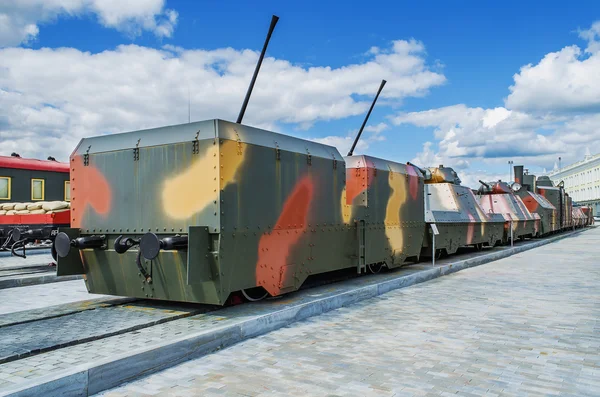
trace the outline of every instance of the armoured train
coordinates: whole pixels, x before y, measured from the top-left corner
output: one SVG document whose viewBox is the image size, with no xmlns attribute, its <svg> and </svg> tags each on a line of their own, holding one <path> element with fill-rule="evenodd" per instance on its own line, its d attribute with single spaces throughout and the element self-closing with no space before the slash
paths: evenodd
<svg viewBox="0 0 600 397">
<path fill-rule="evenodd" d="M 218 119 L 82 139 L 70 157 L 71 181 L 71 227 L 60 229 L 53 246 L 58 256 L 58 275 L 84 275 L 89 292 L 113 295 L 223 305 L 239 293 L 250 301 L 297 291 L 309 276 L 345 269 L 356 269 L 356 273 L 377 272 L 384 266 L 390 269 L 443 253 L 452 254 L 461 246 L 494 246 L 516 238 L 537 237 L 573 226 L 569 199 L 562 186 L 556 187 L 539 177 L 537 185 L 524 183 L 484 182 L 478 192 L 463 186 L 455 170 L 441 166 L 425 168 L 364 155 L 353 155 L 353 151 L 385 82 L 383 81 L 348 155 L 344 157 L 333 147 L 243 125 L 242 119 L 276 20 L 275 16 L 236 123 Z"/>
<path fill-rule="evenodd" d="M 17 250 L 33 242 L 40 242 L 51 241 L 55 235 L 58 226 L 70 226 L 69 206 L 70 196 L 69 164 L 58 162 L 51 156 L 47 160 L 25 159 L 13 152 L 11 156 L 0 156 L 0 251 L 12 251 L 14 255 L 24 256 L 24 254 L 19 254 Z M 48 248 L 48 245 L 36 245 L 36 247 Z"/>
</svg>

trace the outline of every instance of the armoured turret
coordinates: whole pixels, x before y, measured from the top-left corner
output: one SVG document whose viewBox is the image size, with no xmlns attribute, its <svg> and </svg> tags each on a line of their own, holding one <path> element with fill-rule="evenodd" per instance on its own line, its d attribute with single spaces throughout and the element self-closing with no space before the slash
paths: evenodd
<svg viewBox="0 0 600 397">
<path fill-rule="evenodd" d="M 425 181 L 425 183 L 449 183 L 457 185 L 461 185 L 461 181 L 454 169 L 450 167 L 444 167 L 442 164 L 437 167 L 429 168 L 430 174 L 431 175 L 430 179 Z"/>
<path fill-rule="evenodd" d="M 424 169 L 415 165 L 410 162 L 406 163 L 416 168 L 423 174 L 426 184 L 441 183 L 450 183 L 456 185 L 461 185 L 461 181 L 454 169 L 450 167 L 444 167 L 444 165 L 440 165 L 437 167 L 430 167 Z"/>
</svg>

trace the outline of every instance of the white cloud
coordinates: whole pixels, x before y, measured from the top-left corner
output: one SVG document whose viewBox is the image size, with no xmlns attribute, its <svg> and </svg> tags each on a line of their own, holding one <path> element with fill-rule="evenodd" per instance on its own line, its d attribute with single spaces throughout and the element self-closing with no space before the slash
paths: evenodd
<svg viewBox="0 0 600 397">
<path fill-rule="evenodd" d="M 485 169 L 481 169 L 457 170 L 459 177 L 461 180 L 461 185 L 477 190 L 481 185 L 480 180 L 484 182 L 492 182 L 500 180 L 507 181 L 509 170 L 508 166 L 506 169 L 506 173 L 491 172 Z"/>
<path fill-rule="evenodd" d="M 461 104 L 423 111 L 408 113 L 400 113 L 390 118 L 394 125 L 408 124 L 424 128 L 433 128 L 435 142 L 426 142 L 413 161 L 426 166 L 442 164 L 462 170 L 460 175 L 473 183 L 471 166 L 474 162 L 487 165 L 496 169 L 504 167 L 508 159 L 540 171 L 544 168 L 551 169 L 558 156 L 562 157 L 564 164 L 580 160 L 588 149 L 594 153 L 600 152 L 600 64 L 600 22 L 595 22 L 589 30 L 580 31 L 580 37 L 589 42 L 585 53 L 577 46 L 568 46 L 557 52 L 549 53 L 536 65 L 526 65 L 516 74 L 504 107 L 488 109 Z"/>
<path fill-rule="evenodd" d="M 386 123 L 382 122 L 376 125 L 367 125 L 364 130 L 365 131 L 372 132 L 376 134 L 378 134 L 388 129 L 389 127 Z"/>
<path fill-rule="evenodd" d="M 37 38 L 40 24 L 51 23 L 60 17 L 78 17 L 86 15 L 95 15 L 103 26 L 116 29 L 133 37 L 139 35 L 143 31 L 153 32 L 158 37 L 171 37 L 177 23 L 178 13 L 173 10 L 165 9 L 165 0 L 140 0 L 132 1 L 110 0 L 8 0 L 0 3 L 0 46 L 15 46 L 23 43 L 27 43 Z"/>
<path fill-rule="evenodd" d="M 462 104 L 425 111 L 399 114 L 391 120 L 395 125 L 410 124 L 420 127 L 430 127 L 434 129 L 437 147 L 431 142 L 426 142 L 413 161 L 427 166 L 441 164 L 452 166 L 458 169 L 468 169 L 471 162 L 481 160 L 491 165 L 503 165 L 509 159 L 531 166 L 550 168 L 558 156 L 562 156 L 564 162 L 572 162 L 581 159 L 586 149 L 591 146 L 593 152 L 600 152 L 600 114 L 586 114 L 563 116 L 548 115 L 542 116 L 499 108 L 492 109 L 470 108 Z"/>
<path fill-rule="evenodd" d="M 588 47 L 586 48 L 586 52 L 591 53 L 596 53 L 600 52 L 600 21 L 595 21 L 589 29 L 585 30 L 579 30 L 579 36 L 583 39 L 588 41 Z"/>
<path fill-rule="evenodd" d="M 350 149 L 353 143 L 355 137 L 351 136 L 329 136 L 321 138 L 311 138 L 310 140 L 323 144 L 332 146 L 336 147 L 342 156 L 346 156 Z M 365 151 L 369 146 L 368 142 L 362 139 L 358 141 L 358 142 L 354 152 L 357 153 Z"/>
<path fill-rule="evenodd" d="M 385 137 L 380 133 L 390 128 L 384 121 L 376 125 L 368 125 L 365 127 L 360 139 L 357 143 L 354 153 L 363 152 L 367 150 L 372 142 L 385 140 Z M 344 157 L 349 151 L 358 133 L 358 129 L 350 131 L 346 136 L 328 136 L 320 138 L 307 138 L 310 140 L 320 143 L 336 147 Z"/>
<path fill-rule="evenodd" d="M 258 58 L 258 52 L 225 48 L 208 51 L 166 47 L 162 50 L 130 45 L 94 54 L 69 48 L 31 50 L 22 48 L 5 48 L 0 52 L 0 90 L 0 153 L 5 154 L 17 149 L 24 156 L 44 157 L 50 155 L 64 160 L 81 137 L 188 122 L 188 87 L 191 93 L 192 119 L 221 118 L 235 120 Z M 430 71 L 424 60 L 422 45 L 414 41 L 395 41 L 390 48 L 359 63 L 336 68 L 326 67 L 305 68 L 280 59 L 265 58 L 243 123 L 271 129 L 279 123 L 291 123 L 305 128 L 318 120 L 325 121 L 365 114 L 382 77 L 389 81 L 381 96 L 391 101 L 399 101 L 408 96 L 423 96 L 430 88 L 444 83 L 445 77 L 441 74 Z M 370 139 L 381 140 L 380 133 L 388 126 L 380 124 L 367 127 Z M 337 137 L 340 145 L 349 138 Z M 403 81 L 411 84 L 398 84 Z"/>
<path fill-rule="evenodd" d="M 509 88 L 511 92 L 506 99 L 505 103 L 507 108 L 531 112 L 600 112 L 600 46 L 600 21 L 594 23 L 589 30 L 580 31 L 579 36 L 589 42 L 585 52 L 575 45 L 565 47 L 559 51 L 547 54 L 537 65 L 528 64 L 522 67 L 519 73 L 514 75 L 514 84 Z"/>
</svg>

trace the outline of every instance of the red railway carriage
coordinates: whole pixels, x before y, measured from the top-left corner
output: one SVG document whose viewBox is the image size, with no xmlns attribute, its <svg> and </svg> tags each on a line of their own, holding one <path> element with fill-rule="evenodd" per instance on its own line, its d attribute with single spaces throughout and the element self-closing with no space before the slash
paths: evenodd
<svg viewBox="0 0 600 397">
<path fill-rule="evenodd" d="M 22 248 L 27 244 L 38 241 L 52 240 L 58 226 L 68 226 L 70 222 L 69 206 L 70 194 L 69 163 L 58 162 L 50 156 L 47 160 L 29 159 L 22 158 L 14 152 L 11 156 L 0 156 L 0 250 L 12 250 L 14 254 L 16 249 Z"/>
</svg>

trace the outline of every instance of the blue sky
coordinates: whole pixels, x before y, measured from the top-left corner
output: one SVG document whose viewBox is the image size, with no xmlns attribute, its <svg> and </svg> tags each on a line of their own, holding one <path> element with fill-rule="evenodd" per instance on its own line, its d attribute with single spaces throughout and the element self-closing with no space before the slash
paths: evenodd
<svg viewBox="0 0 600 397">
<path fill-rule="evenodd" d="M 71 9 L 55 0 L 56 6 L 25 7 L 15 2 L 0 6 L 0 14 L 12 22 L 0 34 L 0 43 L 4 39 L 0 62 L 0 70 L 9 71 L 0 80 L 5 100 L 15 101 L 7 93 L 18 92 L 24 104 L 0 111 L 0 141 L 6 143 L 0 154 L 19 148 L 28 155 L 45 156 L 44 146 L 26 146 L 11 136 L 18 133 L 31 136 L 45 134 L 52 138 L 47 145 L 74 146 L 79 137 L 185 121 L 180 115 L 147 120 L 148 109 L 128 108 L 122 123 L 101 121 L 112 117 L 130 97 L 103 101 L 106 111 L 99 111 L 99 104 L 80 105 L 75 96 L 55 94 L 24 84 L 37 78 L 56 79 L 50 70 L 44 75 L 39 70 L 26 73 L 14 59 L 44 67 L 48 47 L 58 56 L 58 48 L 77 50 L 72 60 L 63 51 L 54 63 L 65 62 L 77 83 L 74 90 L 95 78 L 77 72 L 101 66 L 106 75 L 120 62 L 117 46 L 133 44 L 148 49 L 180 48 L 173 56 L 187 59 L 182 53 L 198 49 L 210 52 L 232 47 L 242 59 L 242 50 L 260 51 L 272 13 L 281 17 L 266 55 L 306 71 L 312 67 L 329 67 L 340 72 L 352 65 L 364 65 L 374 60 L 374 53 L 366 54 L 373 46 L 389 52 L 395 40 L 416 41 L 410 53 L 423 63 L 405 73 L 413 79 L 422 72 L 434 73 L 438 80 L 423 83 L 415 90 L 404 94 L 399 86 L 383 96 L 373 113 L 369 125 L 382 127 L 380 132 L 370 131 L 361 152 L 402 162 L 415 159 L 427 167 L 440 160 L 469 174 L 494 176 L 504 173 L 507 158 L 538 171 L 551 167 L 560 154 L 566 161 L 579 159 L 585 150 L 600 151 L 591 134 L 600 134 L 596 125 L 600 100 L 597 77 L 592 75 L 600 51 L 593 50 L 597 41 L 593 23 L 600 19 L 600 2 L 580 1 L 575 7 L 564 2 L 447 2 L 443 1 L 419 2 L 374 1 L 352 7 L 343 2 L 274 2 L 142 0 L 144 10 L 110 9 L 94 0 L 75 0 L 81 5 Z M 336 98 L 342 106 L 355 107 L 332 116 L 307 116 L 300 121 L 291 116 L 293 109 L 257 118 L 255 124 L 301 137 L 337 144 L 331 137 L 346 137 L 359 127 L 380 78 L 399 81 L 405 72 L 395 67 L 364 82 L 351 75 L 345 85 L 357 80 L 357 89 L 345 98 Z M 214 110 L 215 117 L 237 113 L 245 90 L 240 81 L 231 87 L 231 96 Z M 248 108 L 248 116 L 260 114 L 259 104 L 281 101 L 274 89 Z M 194 97 L 192 109 L 193 119 L 213 117 L 205 112 L 205 100 Z M 119 90 L 128 83 L 118 79 L 119 66 L 102 86 Z M 264 69 L 255 86 L 258 94 L 272 77 Z M 38 30 L 21 40 L 14 32 L 33 24 Z M 114 56 L 100 62 L 86 60 L 85 52 Z M 147 69 L 148 80 L 161 79 L 166 71 Z M 516 83 L 515 76 L 528 63 L 532 69 Z M 297 106 L 310 108 L 309 99 L 303 98 Z M 289 93 L 297 87 L 292 84 L 281 87 Z M 580 53 L 567 53 L 576 45 Z M 514 84 L 514 96 L 506 101 Z M 311 85 L 309 77 L 300 83 Z M 60 155 L 68 155 L 69 150 L 62 149 Z M 242 63 L 252 66 L 253 58 Z M 138 103 L 153 97 L 137 98 Z M 228 66 L 234 62 L 226 56 Z M 510 137 L 508 144 L 501 136 Z M 569 94 L 569 87 L 578 88 Z"/>
</svg>

